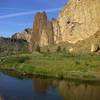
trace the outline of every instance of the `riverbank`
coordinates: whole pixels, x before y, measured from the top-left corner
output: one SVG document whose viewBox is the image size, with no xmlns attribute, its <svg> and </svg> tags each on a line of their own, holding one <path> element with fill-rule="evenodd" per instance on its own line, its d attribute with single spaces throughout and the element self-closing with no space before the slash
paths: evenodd
<svg viewBox="0 0 100 100">
<path fill-rule="evenodd" d="M 15 56 L 12 56 L 0 58 L 1 59 L 0 64 L 0 69 L 7 70 L 17 70 L 15 71 L 20 72 L 24 75 L 28 74 L 33 75 L 49 77 L 52 77 L 60 79 L 68 79 L 66 78 L 73 79 L 85 80 L 96 81 L 100 81 L 100 56 L 98 55 L 78 55 L 66 53 L 54 53 L 50 54 L 44 53 L 38 53 L 36 52 L 32 54 L 23 54 Z"/>
</svg>

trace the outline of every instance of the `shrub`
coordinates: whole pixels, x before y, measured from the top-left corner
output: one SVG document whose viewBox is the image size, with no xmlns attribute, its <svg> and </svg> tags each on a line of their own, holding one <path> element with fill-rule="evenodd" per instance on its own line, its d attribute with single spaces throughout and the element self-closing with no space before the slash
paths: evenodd
<svg viewBox="0 0 100 100">
<path fill-rule="evenodd" d="M 61 47 L 59 45 L 57 48 L 57 52 L 61 52 Z"/>
</svg>

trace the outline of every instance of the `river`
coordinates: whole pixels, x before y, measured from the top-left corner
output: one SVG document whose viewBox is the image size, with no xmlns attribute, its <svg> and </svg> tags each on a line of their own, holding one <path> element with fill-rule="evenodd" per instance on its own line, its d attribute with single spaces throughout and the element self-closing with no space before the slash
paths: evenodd
<svg viewBox="0 0 100 100">
<path fill-rule="evenodd" d="M 94 84 L 83 82 L 62 80 L 49 79 L 39 78 L 23 79 L 18 78 L 5 74 L 4 75 L 1 71 L 0 76 L 0 100 L 100 100 L 100 84 L 92 83 Z"/>
</svg>

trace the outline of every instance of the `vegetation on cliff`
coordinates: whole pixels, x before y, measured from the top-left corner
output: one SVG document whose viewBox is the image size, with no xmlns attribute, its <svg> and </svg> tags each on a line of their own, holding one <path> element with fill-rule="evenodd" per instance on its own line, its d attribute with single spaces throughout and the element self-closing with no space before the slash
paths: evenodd
<svg viewBox="0 0 100 100">
<path fill-rule="evenodd" d="M 5 38 L 1 37 L 0 40 L 0 57 L 3 56 L 13 55 L 16 54 L 28 52 L 28 44 L 25 40 L 17 39 Z"/>
</svg>

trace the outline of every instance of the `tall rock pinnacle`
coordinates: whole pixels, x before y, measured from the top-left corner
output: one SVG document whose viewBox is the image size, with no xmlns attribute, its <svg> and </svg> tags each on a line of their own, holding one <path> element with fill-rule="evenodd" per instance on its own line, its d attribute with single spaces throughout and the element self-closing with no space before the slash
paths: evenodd
<svg viewBox="0 0 100 100">
<path fill-rule="evenodd" d="M 33 27 L 32 38 L 33 47 L 36 48 L 39 46 L 44 46 L 54 44 L 54 36 L 52 35 L 54 35 L 52 22 L 48 21 L 48 20 L 47 16 L 45 12 L 41 12 L 37 13 L 34 19 Z"/>
<path fill-rule="evenodd" d="M 29 46 L 36 50 L 39 47 L 47 46 L 55 44 L 58 44 L 64 42 L 69 43 L 67 42 L 74 43 L 74 44 L 81 40 L 85 40 L 92 36 L 93 36 L 97 33 L 100 34 L 100 0 L 69 0 L 69 1 L 60 12 L 58 18 L 53 20 L 49 21 L 45 12 L 38 12 L 35 16 L 32 30 L 30 34 L 25 35 L 25 37 L 23 37 L 23 34 L 17 34 L 17 37 L 23 38 L 27 40 L 28 41 L 32 41 L 28 43 L 32 44 Z M 91 42 L 93 45 L 92 41 Z"/>
</svg>

